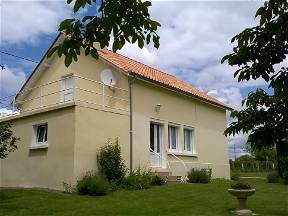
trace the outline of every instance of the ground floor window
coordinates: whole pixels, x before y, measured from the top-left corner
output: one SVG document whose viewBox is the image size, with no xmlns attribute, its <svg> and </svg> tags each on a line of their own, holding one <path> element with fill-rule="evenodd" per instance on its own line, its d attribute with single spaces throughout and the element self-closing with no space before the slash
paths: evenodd
<svg viewBox="0 0 288 216">
<path fill-rule="evenodd" d="M 168 127 L 168 138 L 169 150 L 176 151 L 178 148 L 178 127 L 170 125 Z"/>
<path fill-rule="evenodd" d="M 194 133 L 193 129 L 189 128 L 184 128 L 184 151 L 186 152 L 195 153 L 196 151 L 195 152 L 195 147 L 193 145 L 193 131 Z"/>
</svg>

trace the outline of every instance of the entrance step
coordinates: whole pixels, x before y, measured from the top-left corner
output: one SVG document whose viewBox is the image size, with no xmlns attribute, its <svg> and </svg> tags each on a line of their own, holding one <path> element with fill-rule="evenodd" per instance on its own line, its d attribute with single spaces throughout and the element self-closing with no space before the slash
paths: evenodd
<svg viewBox="0 0 288 216">
<path fill-rule="evenodd" d="M 177 176 L 170 174 L 172 173 L 168 171 L 164 171 L 165 170 L 161 171 L 155 171 L 154 174 L 159 176 L 163 178 L 168 184 L 179 184 L 183 181 L 180 180 L 182 180 L 182 176 Z"/>
</svg>

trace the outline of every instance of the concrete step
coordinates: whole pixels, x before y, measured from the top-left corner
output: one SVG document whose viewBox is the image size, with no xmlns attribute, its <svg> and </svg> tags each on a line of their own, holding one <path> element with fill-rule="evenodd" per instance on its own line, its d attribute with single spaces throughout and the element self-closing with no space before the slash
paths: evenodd
<svg viewBox="0 0 288 216">
<path fill-rule="evenodd" d="M 181 182 L 181 177 L 183 176 L 176 176 L 170 175 L 167 177 L 167 181 L 170 181 Z"/>
</svg>

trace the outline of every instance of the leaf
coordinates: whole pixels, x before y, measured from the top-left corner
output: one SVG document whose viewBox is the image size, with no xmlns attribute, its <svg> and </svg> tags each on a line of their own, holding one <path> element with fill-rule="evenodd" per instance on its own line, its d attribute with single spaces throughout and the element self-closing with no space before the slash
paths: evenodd
<svg viewBox="0 0 288 216">
<path fill-rule="evenodd" d="M 85 50 L 85 56 L 89 55 L 90 53 L 90 47 L 87 47 Z"/>
<path fill-rule="evenodd" d="M 99 56 L 96 48 L 93 48 L 90 52 L 91 56 L 96 59 L 98 59 Z"/>
<path fill-rule="evenodd" d="M 67 4 L 69 4 L 74 0 L 67 0 Z"/>
<path fill-rule="evenodd" d="M 221 64 L 222 64 L 231 57 L 229 56 L 231 55 L 225 55 L 221 60 Z"/>
<path fill-rule="evenodd" d="M 80 8 L 81 6 L 82 8 L 83 0 L 76 0 L 76 2 L 75 2 L 73 10 L 75 14 Z"/>
<path fill-rule="evenodd" d="M 144 46 L 144 41 L 140 36 L 138 39 L 138 47 L 142 49 Z"/>
<path fill-rule="evenodd" d="M 47 56 L 49 59 L 59 47 L 60 46 L 56 46 L 52 48 L 48 51 Z"/>
<path fill-rule="evenodd" d="M 72 55 L 71 54 L 67 54 L 65 57 L 65 66 L 68 67 L 69 67 L 69 66 L 72 62 Z"/>
<path fill-rule="evenodd" d="M 113 43 L 112 49 L 114 53 L 115 52 L 119 49 L 119 41 L 117 38 Z"/>
</svg>

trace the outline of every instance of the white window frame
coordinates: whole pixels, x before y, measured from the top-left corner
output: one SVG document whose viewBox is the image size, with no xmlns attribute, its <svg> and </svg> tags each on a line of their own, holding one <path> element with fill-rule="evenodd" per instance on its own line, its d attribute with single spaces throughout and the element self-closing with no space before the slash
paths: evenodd
<svg viewBox="0 0 288 216">
<path fill-rule="evenodd" d="M 74 78 L 73 74 L 68 74 L 66 75 L 61 77 L 61 92 L 60 101 L 63 103 L 68 103 L 74 101 Z M 68 89 L 67 86 L 66 87 L 67 83 L 67 82 L 70 78 L 71 80 L 70 79 L 71 83 L 71 85 Z M 70 95 L 71 99 L 67 99 L 66 101 L 65 97 L 69 95 Z"/>
<path fill-rule="evenodd" d="M 193 155 L 197 154 L 195 144 L 195 140 L 194 142 L 195 138 L 194 139 L 195 135 L 195 129 L 191 127 L 184 126 L 183 129 L 183 151 L 184 153 L 193 154 Z M 185 130 L 191 131 L 190 136 L 190 143 L 191 151 L 188 151 L 186 147 L 187 147 L 186 145 Z"/>
<path fill-rule="evenodd" d="M 33 125 L 33 132 L 32 139 L 32 143 L 30 147 L 30 149 L 44 148 L 48 148 L 48 123 L 43 123 L 39 124 Z M 43 139 L 45 139 L 46 136 L 46 140 L 41 141 L 40 143 L 38 140 L 39 137 L 38 130 L 39 132 L 38 128 L 41 127 L 46 127 L 46 129 L 44 131 Z"/>
<path fill-rule="evenodd" d="M 179 130 L 180 132 L 179 128 L 180 129 L 179 125 L 171 124 L 169 122 L 168 127 L 168 148 L 170 152 L 179 152 Z M 170 127 L 172 127 L 176 129 L 175 132 L 176 130 L 176 149 L 173 149 L 172 147 L 172 143 L 170 143 L 171 139 L 172 139 L 170 129 Z"/>
</svg>

